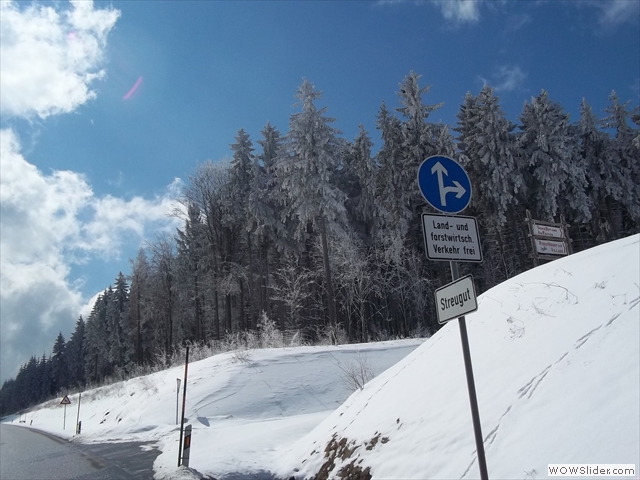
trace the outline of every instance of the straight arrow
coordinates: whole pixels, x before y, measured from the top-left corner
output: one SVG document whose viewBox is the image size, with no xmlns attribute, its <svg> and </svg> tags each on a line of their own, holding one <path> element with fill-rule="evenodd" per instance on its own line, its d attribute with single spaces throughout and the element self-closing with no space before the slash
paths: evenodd
<svg viewBox="0 0 640 480">
<path fill-rule="evenodd" d="M 445 187 L 443 175 L 447 175 L 448 177 L 448 172 L 444 166 L 440 162 L 436 162 L 432 168 L 431 171 L 432 174 L 436 173 L 438 177 L 438 181 L 441 205 L 441 206 L 445 207 L 447 206 L 446 199 L 446 195 L 449 193 L 456 193 L 456 198 L 461 198 L 467 190 L 457 181 L 453 180 L 454 186 Z"/>
</svg>

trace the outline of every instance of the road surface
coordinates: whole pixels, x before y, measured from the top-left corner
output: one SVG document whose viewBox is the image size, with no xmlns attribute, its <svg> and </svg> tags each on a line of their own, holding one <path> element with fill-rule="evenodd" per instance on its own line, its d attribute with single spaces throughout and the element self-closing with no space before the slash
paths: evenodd
<svg viewBox="0 0 640 480">
<path fill-rule="evenodd" d="M 0 480 L 134 480 L 153 479 L 153 463 L 159 452 L 155 450 L 142 451 L 140 443 L 86 444 L 71 443 L 48 434 L 27 428 L 4 424 L 0 424 Z"/>
</svg>

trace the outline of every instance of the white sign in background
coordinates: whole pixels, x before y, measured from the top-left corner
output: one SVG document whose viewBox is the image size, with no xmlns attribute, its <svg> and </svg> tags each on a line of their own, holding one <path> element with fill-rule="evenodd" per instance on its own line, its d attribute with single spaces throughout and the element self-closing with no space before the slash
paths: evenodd
<svg viewBox="0 0 640 480">
<path fill-rule="evenodd" d="M 455 281 L 440 288 L 435 291 L 436 307 L 438 322 L 442 324 L 450 320 L 461 317 L 478 309 L 474 283 L 471 275 L 467 275 Z"/>
<path fill-rule="evenodd" d="M 552 255 L 567 255 L 568 253 L 567 247 L 565 242 L 561 241 L 549 240 L 538 239 L 534 239 L 537 252 L 541 254 Z"/>
<path fill-rule="evenodd" d="M 541 236 L 557 238 L 564 238 L 564 232 L 562 228 L 554 226 L 544 225 L 533 223 L 533 234 L 536 236 Z"/>
<path fill-rule="evenodd" d="M 474 217 L 427 214 L 422 214 L 426 256 L 429 260 L 482 262 L 482 252 L 480 244 L 476 219 Z"/>
</svg>

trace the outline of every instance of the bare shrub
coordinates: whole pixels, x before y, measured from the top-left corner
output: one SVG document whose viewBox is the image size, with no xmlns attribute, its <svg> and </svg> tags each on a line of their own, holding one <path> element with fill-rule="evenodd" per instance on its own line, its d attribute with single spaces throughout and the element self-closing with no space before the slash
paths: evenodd
<svg viewBox="0 0 640 480">
<path fill-rule="evenodd" d="M 316 332 L 317 340 L 316 345 L 335 345 L 348 344 L 349 342 L 348 334 L 341 325 L 327 325 L 317 329 Z"/>
<path fill-rule="evenodd" d="M 341 373 L 341 378 L 343 383 L 348 390 L 353 391 L 358 389 L 363 390 L 366 383 L 375 377 L 374 373 L 367 358 L 358 351 L 355 358 L 345 362 L 337 362 L 337 365 Z"/>
<path fill-rule="evenodd" d="M 239 350 L 234 350 L 231 355 L 234 362 L 237 363 L 245 363 L 245 364 L 250 362 L 250 351 L 246 349 L 237 349 Z"/>
</svg>

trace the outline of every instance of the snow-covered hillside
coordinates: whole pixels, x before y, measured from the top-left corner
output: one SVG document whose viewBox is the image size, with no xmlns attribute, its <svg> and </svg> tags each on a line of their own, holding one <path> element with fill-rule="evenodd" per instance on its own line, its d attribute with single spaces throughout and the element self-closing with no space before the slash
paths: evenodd
<svg viewBox="0 0 640 480">
<path fill-rule="evenodd" d="M 308 478 L 323 472 L 330 478 L 340 478 L 340 472 L 366 471 L 375 479 L 475 478 L 479 477 L 458 326 L 454 320 L 426 341 L 412 340 L 333 347 L 302 347 L 222 354 L 190 365 L 186 413 L 193 430 L 190 466 L 200 474 L 220 478 L 234 472 L 270 472 L 280 478 Z M 545 478 L 549 463 L 633 463 L 640 467 L 640 235 L 636 235 L 561 259 L 529 271 L 494 288 L 479 297 L 479 310 L 466 317 L 489 473 L 491 479 Z M 155 463 L 156 479 L 194 478 L 198 473 L 176 468 L 179 431 L 176 425 L 176 379 L 184 376 L 182 367 L 83 393 L 80 413 L 83 434 L 73 437 L 78 395 L 70 396 L 72 405 L 67 408 L 66 430 L 62 430 L 64 409 L 56 400 L 26 415 L 26 424 L 81 442 L 152 441 L 162 452 Z M 380 375 L 352 395 L 340 377 L 339 364 L 346 365 L 360 354 Z"/>
<path fill-rule="evenodd" d="M 546 478 L 548 463 L 583 463 L 640 464 L 640 375 L 639 368 L 640 236 L 636 235 L 558 260 L 522 274 L 484 293 L 479 300 L 479 311 L 468 316 L 467 320 L 489 475 L 493 479 Z M 457 320 L 448 324 L 406 358 L 355 393 L 328 418 L 280 458 L 280 477 L 308 478 L 323 468 L 330 478 L 339 478 L 341 472 L 368 470 L 373 478 L 414 479 L 477 478 L 479 473 Z"/>
<path fill-rule="evenodd" d="M 358 364 L 362 358 L 374 374 L 378 374 L 399 361 L 421 344 L 424 339 L 410 339 L 358 345 L 320 346 L 237 351 L 216 356 L 189 364 L 186 409 L 187 422 L 193 426 L 190 466 L 198 472 L 219 478 L 229 473 L 270 470 L 275 453 L 282 447 L 287 447 L 310 431 L 346 400 L 353 391 L 344 380 L 340 369 Z M 176 378 L 183 379 L 184 367 L 177 367 L 150 375 L 83 392 L 80 404 L 81 435 L 74 436 L 79 394 L 69 395 L 71 403 L 66 410 L 66 421 L 60 399 L 41 405 L 21 417 L 26 423 L 19 423 L 19 416 L 7 418 L 12 423 L 46 431 L 77 442 L 116 442 L 129 441 L 152 442 L 161 452 L 154 465 L 157 479 L 194 479 L 196 475 L 184 469 L 176 469 L 178 454 L 179 428 L 176 424 L 176 400 L 182 401 L 182 390 L 176 396 Z"/>
</svg>

